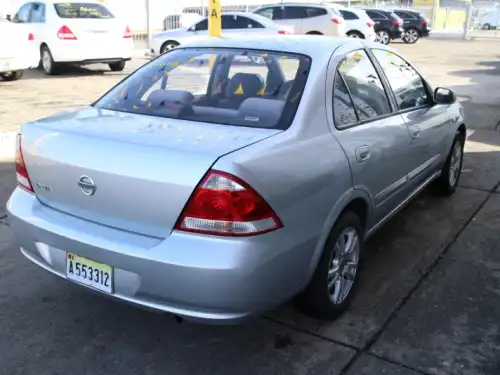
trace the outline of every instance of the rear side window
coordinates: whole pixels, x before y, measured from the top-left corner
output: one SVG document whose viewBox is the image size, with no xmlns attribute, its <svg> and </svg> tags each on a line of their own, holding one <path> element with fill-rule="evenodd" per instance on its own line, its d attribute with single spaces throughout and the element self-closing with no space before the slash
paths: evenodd
<svg viewBox="0 0 500 375">
<path fill-rule="evenodd" d="M 292 6 L 288 6 L 284 8 L 284 19 L 302 19 L 307 18 L 306 9 L 305 7 Z"/>
<path fill-rule="evenodd" d="M 352 99 L 342 78 L 338 72 L 335 77 L 333 94 L 332 103 L 335 125 L 338 128 L 344 128 L 359 121 L 353 104 Z"/>
<path fill-rule="evenodd" d="M 113 14 L 104 6 L 100 4 L 90 3 L 55 3 L 54 7 L 58 16 L 65 19 L 107 19 L 114 18 Z"/>
<path fill-rule="evenodd" d="M 386 16 L 379 12 L 367 10 L 366 12 L 371 19 L 374 20 L 381 20 L 388 19 Z"/>
<path fill-rule="evenodd" d="M 338 72 L 342 77 L 351 95 L 357 115 L 360 121 L 365 121 L 385 115 L 391 112 L 389 101 L 382 83 L 379 76 L 372 63 L 364 50 L 358 50 L 350 53 L 343 59 L 338 68 Z"/>
<path fill-rule="evenodd" d="M 40 3 L 33 3 L 33 5 L 31 15 L 31 22 L 36 23 L 44 23 L 45 21 L 45 5 Z"/>
<path fill-rule="evenodd" d="M 328 12 L 324 9 L 323 8 L 309 7 L 310 8 L 305 8 L 306 14 L 308 18 L 316 17 L 326 15 L 327 13 Z"/>
<path fill-rule="evenodd" d="M 345 20 L 355 20 L 359 19 L 357 15 L 352 12 L 348 11 L 340 10 L 340 12 L 342 16 Z"/>
<path fill-rule="evenodd" d="M 421 77 L 409 63 L 397 55 L 389 51 L 377 49 L 372 49 L 372 53 L 378 61 L 384 73 L 388 80 L 392 90 L 394 92 L 399 109 L 403 110 L 422 106 L 428 104 L 430 100 L 425 84 Z"/>
<path fill-rule="evenodd" d="M 407 12 L 395 11 L 397 12 L 394 12 L 397 16 L 403 19 L 415 19 L 417 18 L 413 15 Z"/>
<path fill-rule="evenodd" d="M 263 28 L 263 25 L 249 18 L 235 15 L 223 15 L 221 19 L 222 27 L 224 29 L 238 29 L 259 28 Z"/>
<path fill-rule="evenodd" d="M 142 67 L 101 98 L 95 105 L 99 108 L 166 118 L 221 124 L 262 128 L 285 129 L 291 125 L 302 96 L 312 59 L 304 55 L 290 54 L 284 55 L 268 51 L 233 49 L 199 48 L 177 48 L 163 55 Z"/>
</svg>

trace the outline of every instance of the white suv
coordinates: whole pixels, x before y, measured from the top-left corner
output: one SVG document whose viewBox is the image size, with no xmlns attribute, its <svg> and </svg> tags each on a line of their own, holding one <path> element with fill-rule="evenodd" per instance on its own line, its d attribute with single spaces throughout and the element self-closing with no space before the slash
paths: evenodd
<svg viewBox="0 0 500 375">
<path fill-rule="evenodd" d="M 253 13 L 263 16 L 271 20 L 280 25 L 293 28 L 293 34 L 300 34 L 338 36 L 345 36 L 346 32 L 344 19 L 336 8 L 328 5 L 312 4 L 290 3 L 275 4 L 262 6 L 254 10 Z"/>
<path fill-rule="evenodd" d="M 376 35 L 374 28 L 375 23 L 367 14 L 363 9 L 350 8 L 336 7 L 344 19 L 346 27 L 346 33 L 349 37 L 365 39 L 372 41 L 375 41 Z"/>
</svg>

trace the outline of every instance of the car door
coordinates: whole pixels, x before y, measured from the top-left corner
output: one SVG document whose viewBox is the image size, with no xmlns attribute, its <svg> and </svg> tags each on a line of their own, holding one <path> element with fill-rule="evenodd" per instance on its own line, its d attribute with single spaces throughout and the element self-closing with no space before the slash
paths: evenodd
<svg viewBox="0 0 500 375">
<path fill-rule="evenodd" d="M 294 30 L 292 31 L 297 34 L 303 34 L 309 31 L 304 28 L 304 21 L 307 17 L 305 7 L 299 6 L 285 6 L 283 9 L 283 20 L 278 23 Z"/>
<path fill-rule="evenodd" d="M 343 60 L 332 59 L 328 68 L 327 89 L 327 104 L 328 118 L 333 133 L 344 150 L 350 164 L 354 189 L 362 189 L 370 196 L 374 206 L 371 225 L 374 225 L 394 210 L 408 196 L 407 183 L 407 160 L 409 156 L 410 141 L 408 129 L 400 115 L 393 113 L 393 108 L 384 84 L 365 50 L 361 49 L 350 51 L 345 46 L 336 52 L 340 52 Z"/>
<path fill-rule="evenodd" d="M 442 105 L 434 105 L 431 88 L 413 66 L 401 56 L 392 51 L 382 49 L 372 48 L 371 52 L 386 76 L 397 106 L 397 111 L 403 118 L 409 129 L 411 141 L 410 145 L 412 166 L 408 172 L 409 182 L 415 187 L 433 174 L 447 155 L 443 154 L 447 144 L 446 124 L 450 121 L 447 110 L 448 106 Z"/>
<path fill-rule="evenodd" d="M 418 18 L 414 15 L 408 12 L 402 11 L 395 11 L 394 13 L 398 16 L 403 20 L 403 26 L 406 31 L 410 28 L 420 29 L 420 22 Z"/>
</svg>

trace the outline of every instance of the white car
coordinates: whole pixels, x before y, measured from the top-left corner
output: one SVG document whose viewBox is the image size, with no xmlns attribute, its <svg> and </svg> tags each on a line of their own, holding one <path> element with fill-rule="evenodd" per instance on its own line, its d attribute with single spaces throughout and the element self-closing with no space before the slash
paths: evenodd
<svg viewBox="0 0 500 375">
<path fill-rule="evenodd" d="M 256 34 L 267 34 L 272 35 L 287 34 L 291 33 L 289 29 L 278 25 L 264 17 L 252 13 L 236 12 L 228 12 L 222 14 L 221 18 L 222 34 L 227 35 Z M 162 54 L 175 47 L 190 41 L 208 36 L 208 17 L 203 19 L 189 27 L 181 28 L 156 34 L 153 36 L 151 53 L 154 55 Z"/>
<path fill-rule="evenodd" d="M 133 41 L 132 34 L 128 26 L 116 17 L 103 5 L 97 1 L 89 0 L 38 0 L 34 2 L 28 2 L 24 1 L 11 21 L 17 23 L 29 24 L 34 31 L 38 43 L 39 57 L 43 69 L 48 75 L 56 74 L 60 65 L 69 64 L 85 65 L 96 63 L 107 63 L 112 71 L 123 71 L 126 62 L 132 58 L 133 50 Z"/>
<path fill-rule="evenodd" d="M 39 60 L 35 35 L 27 25 L 17 25 L 10 22 L 7 19 L 0 16 L 0 78 L 4 81 L 14 81 L 21 78 L 25 70 L 37 67 Z"/>
<path fill-rule="evenodd" d="M 346 32 L 344 19 L 336 8 L 327 4 L 280 3 L 276 4 L 262 6 L 254 10 L 253 13 L 263 16 L 282 26 L 292 27 L 293 33 L 300 34 L 338 36 L 345 36 Z"/>
<path fill-rule="evenodd" d="M 374 28 L 375 23 L 367 14 L 363 9 L 350 8 L 336 7 L 339 11 L 345 21 L 346 27 L 346 35 L 350 37 L 357 38 L 366 39 L 372 41 L 376 41 L 376 34 Z"/>
</svg>

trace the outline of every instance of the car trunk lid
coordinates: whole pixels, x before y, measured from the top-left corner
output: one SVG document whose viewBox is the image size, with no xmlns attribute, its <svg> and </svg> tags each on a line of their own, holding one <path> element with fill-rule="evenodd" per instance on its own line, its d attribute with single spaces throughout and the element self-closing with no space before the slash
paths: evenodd
<svg viewBox="0 0 500 375">
<path fill-rule="evenodd" d="M 35 192 L 41 202 L 60 211 L 105 225 L 142 234 L 163 238 L 169 235 L 192 192 L 199 182 L 219 157 L 278 133 L 279 130 L 248 128 L 177 120 L 88 108 L 78 111 L 70 111 L 32 123 L 25 124 L 22 129 L 24 159 Z"/>
</svg>

